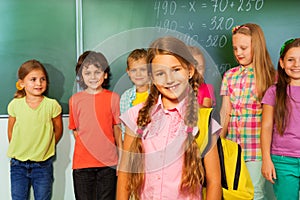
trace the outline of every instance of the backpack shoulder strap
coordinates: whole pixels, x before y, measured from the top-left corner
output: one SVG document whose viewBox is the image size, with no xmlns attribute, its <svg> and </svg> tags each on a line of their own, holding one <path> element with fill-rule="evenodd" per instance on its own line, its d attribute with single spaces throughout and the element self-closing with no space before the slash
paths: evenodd
<svg viewBox="0 0 300 200">
<path fill-rule="evenodd" d="M 211 142 L 210 126 L 210 122 L 211 114 L 213 109 L 211 108 L 199 108 L 198 111 L 198 121 L 197 125 L 198 125 L 199 132 L 196 138 L 196 141 L 200 149 L 200 150 L 202 157 L 203 157 L 208 150 Z"/>
</svg>

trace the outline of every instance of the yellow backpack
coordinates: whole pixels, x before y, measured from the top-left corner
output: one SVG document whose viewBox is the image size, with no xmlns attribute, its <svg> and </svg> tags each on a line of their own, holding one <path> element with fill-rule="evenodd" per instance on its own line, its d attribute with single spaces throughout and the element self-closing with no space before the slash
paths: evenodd
<svg viewBox="0 0 300 200">
<path fill-rule="evenodd" d="M 244 159 L 242 150 L 239 144 L 224 138 L 218 138 L 217 145 L 219 154 L 220 162 L 221 174 L 221 178 L 223 197 L 224 200 L 249 200 L 253 199 L 254 195 L 254 189 L 249 172 L 246 166 Z M 213 110 L 212 108 L 200 108 L 198 112 L 198 127 L 200 132 L 196 140 L 201 152 L 205 153 L 207 150 L 206 148 L 209 146 L 211 133 L 210 128 L 210 121 Z M 202 193 L 205 194 L 205 187 Z M 203 199 L 205 199 L 205 195 L 203 195 Z"/>
</svg>

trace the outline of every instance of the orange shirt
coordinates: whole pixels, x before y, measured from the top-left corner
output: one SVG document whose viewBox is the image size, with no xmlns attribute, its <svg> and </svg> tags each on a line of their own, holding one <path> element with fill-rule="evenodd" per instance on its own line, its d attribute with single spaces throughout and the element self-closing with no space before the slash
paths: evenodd
<svg viewBox="0 0 300 200">
<path fill-rule="evenodd" d="M 74 94 L 69 101 L 70 114 L 69 119 L 69 129 L 73 130 L 77 129 L 78 135 L 75 141 L 73 160 L 73 169 L 87 168 L 96 167 L 113 166 L 117 165 L 118 159 L 117 150 L 113 130 L 113 126 L 120 123 L 119 117 L 120 113 L 119 104 L 119 95 L 113 92 L 104 89 L 103 91 L 97 94 L 89 94 L 84 91 Z"/>
</svg>

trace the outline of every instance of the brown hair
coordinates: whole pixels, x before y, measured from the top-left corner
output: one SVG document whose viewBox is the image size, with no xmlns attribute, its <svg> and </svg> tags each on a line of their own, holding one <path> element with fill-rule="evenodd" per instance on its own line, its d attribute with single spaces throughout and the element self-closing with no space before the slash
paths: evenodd
<svg viewBox="0 0 300 200">
<path fill-rule="evenodd" d="M 83 67 L 88 67 L 89 65 L 93 65 L 105 72 L 109 78 L 105 79 L 102 85 L 102 87 L 107 87 L 109 86 L 110 68 L 107 60 L 103 54 L 99 52 L 91 51 L 86 51 L 80 55 L 77 62 L 75 69 L 76 75 L 77 75 L 79 79 L 78 81 L 79 85 L 82 89 L 86 89 L 87 87 L 85 83 L 84 82 L 82 75 L 82 71 Z"/>
<path fill-rule="evenodd" d="M 200 195 L 200 187 L 204 180 L 204 171 L 201 160 L 200 151 L 193 135 L 189 133 L 185 143 L 184 165 L 181 170 L 183 170 L 181 180 L 180 192 L 188 196 Z M 173 37 L 162 37 L 153 42 L 148 50 L 147 62 L 149 63 L 148 75 L 151 76 L 152 68 L 151 64 L 156 55 L 171 55 L 176 57 L 184 67 L 190 68 L 194 66 L 194 59 L 187 47 L 181 40 Z M 136 137 L 133 142 L 130 151 L 132 155 L 131 164 L 132 170 L 142 173 L 129 173 L 128 189 L 135 197 L 135 199 L 139 199 L 140 192 L 142 191 L 144 184 L 144 156 L 136 156 L 144 153 L 143 145 L 140 137 Z M 187 108 L 184 119 L 185 126 L 192 127 L 197 126 L 198 114 L 198 108 L 197 95 L 200 82 L 200 74 L 195 70 L 194 75 L 188 80 L 192 89 L 189 90 Z M 142 129 L 148 125 L 151 121 L 151 109 L 156 103 L 160 93 L 153 83 L 150 88 L 150 93 L 143 107 L 140 109 L 137 121 L 137 125 Z"/>
<path fill-rule="evenodd" d="M 136 49 L 134 50 L 128 55 L 127 60 L 127 70 L 129 70 L 130 66 L 130 62 L 132 61 L 136 61 L 140 59 L 145 59 L 146 61 L 147 56 L 147 52 L 146 50 L 142 48 L 143 49 Z"/>
<path fill-rule="evenodd" d="M 189 49 L 190 51 L 193 56 L 197 56 L 197 55 L 201 56 L 201 57 L 203 61 L 204 69 L 205 67 L 205 59 L 203 54 L 201 50 L 196 46 L 189 46 Z M 195 62 L 195 66 L 198 66 L 199 62 L 198 64 L 197 60 L 193 61 Z M 197 67 L 196 68 L 197 70 Z"/>
<path fill-rule="evenodd" d="M 259 100 L 261 100 L 266 90 L 273 84 L 274 84 L 275 78 L 275 70 L 273 65 L 269 54 L 267 49 L 264 34 L 260 26 L 256 24 L 251 23 L 247 23 L 242 25 L 238 26 L 233 29 L 232 34 L 234 35 L 238 33 L 246 35 L 251 37 L 251 45 L 252 49 L 251 50 L 253 54 L 253 59 L 254 75 L 256 83 L 256 87 L 258 95 Z"/>
<path fill-rule="evenodd" d="M 42 94 L 46 94 L 47 93 L 49 81 L 48 74 L 43 64 L 38 61 L 34 59 L 30 60 L 29 60 L 23 63 L 18 70 L 18 79 L 20 80 L 24 80 L 24 79 L 31 71 L 36 70 L 41 70 L 44 74 L 46 78 L 47 87 L 44 93 Z M 26 93 L 24 88 L 20 89 L 17 89 L 17 90 L 14 95 L 14 98 L 20 98 L 26 96 Z"/>
<path fill-rule="evenodd" d="M 276 86 L 276 97 L 274 113 L 274 118 L 276 126 L 276 128 L 280 135 L 283 135 L 287 123 L 288 117 L 290 113 L 290 105 L 289 98 L 292 102 L 293 99 L 288 97 L 287 91 L 289 88 L 288 86 L 290 82 L 290 77 L 286 74 L 285 70 L 281 67 L 280 62 L 281 59 L 283 61 L 286 54 L 289 49 L 296 47 L 300 47 L 300 38 L 296 38 L 296 39 L 286 41 L 283 45 L 281 49 L 280 56 L 278 63 L 278 80 Z"/>
</svg>

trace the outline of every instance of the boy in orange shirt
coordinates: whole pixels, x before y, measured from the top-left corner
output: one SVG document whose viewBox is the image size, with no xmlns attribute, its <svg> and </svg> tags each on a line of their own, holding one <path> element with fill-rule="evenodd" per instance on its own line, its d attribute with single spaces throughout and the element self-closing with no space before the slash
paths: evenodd
<svg viewBox="0 0 300 200">
<path fill-rule="evenodd" d="M 117 147 L 121 149 L 122 147 L 120 124 L 119 117 L 120 113 L 119 104 L 119 96 L 115 93 L 103 88 L 108 85 L 109 68 L 108 63 L 103 54 L 91 51 L 87 51 L 80 56 L 76 67 L 76 73 L 79 78 L 79 85 L 84 90 L 75 94 L 70 98 L 69 105 L 70 110 L 69 123 L 69 129 L 73 130 L 75 141 L 75 145 L 73 159 L 73 181 L 76 200 L 97 199 L 115 199 L 116 182 L 117 178 L 116 173 L 116 169 L 118 161 L 118 156 Z"/>
</svg>

